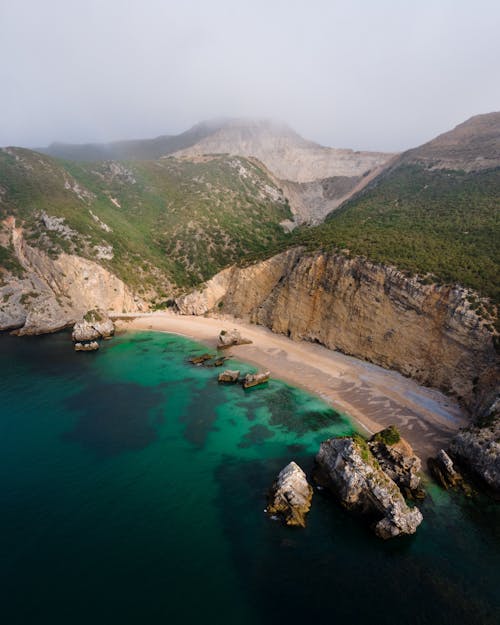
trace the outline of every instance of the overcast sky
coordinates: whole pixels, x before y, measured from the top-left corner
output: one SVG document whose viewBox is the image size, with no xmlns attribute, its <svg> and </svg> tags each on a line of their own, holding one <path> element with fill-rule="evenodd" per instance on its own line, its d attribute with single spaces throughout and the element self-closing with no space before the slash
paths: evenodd
<svg viewBox="0 0 500 625">
<path fill-rule="evenodd" d="M 306 137 L 328 145 L 361 149 L 399 150 L 418 145 L 475 114 L 500 109 L 500 0 L 0 0 L 0 145 L 42 146 L 54 141 L 83 142 L 133 138 L 178 133 L 202 119 L 224 116 L 271 117 L 288 123 Z"/>
</svg>

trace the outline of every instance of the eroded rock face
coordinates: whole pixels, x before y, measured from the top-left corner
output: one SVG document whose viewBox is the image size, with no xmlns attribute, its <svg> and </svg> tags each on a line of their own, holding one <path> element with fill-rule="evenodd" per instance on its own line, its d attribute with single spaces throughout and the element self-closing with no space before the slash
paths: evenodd
<svg viewBox="0 0 500 625">
<path fill-rule="evenodd" d="M 88 312 L 84 315 L 83 319 L 74 324 L 72 335 L 72 340 L 77 342 L 86 341 L 90 341 L 98 339 L 105 339 L 113 336 L 115 329 L 113 322 L 104 311 L 93 310 Z"/>
<path fill-rule="evenodd" d="M 500 415 L 493 416 L 491 422 L 481 427 L 475 426 L 461 430 L 452 440 L 449 449 L 450 455 L 484 482 L 495 494 L 500 495 Z"/>
<path fill-rule="evenodd" d="M 428 459 L 428 466 L 432 476 L 437 482 L 440 485 L 446 489 L 450 488 L 454 488 L 462 484 L 462 477 L 455 468 L 452 460 L 442 448 L 435 457 Z"/>
<path fill-rule="evenodd" d="M 267 512 L 271 515 L 278 515 L 286 525 L 293 526 L 305 527 L 306 523 L 305 517 L 311 506 L 311 502 L 313 494 L 313 490 L 311 486 L 308 482 L 304 472 L 296 463 L 292 461 L 280 472 L 271 490 Z"/>
<path fill-rule="evenodd" d="M 322 443 L 316 458 L 318 469 L 316 476 L 319 483 L 328 488 L 345 508 L 368 517 L 373 522 L 375 534 L 384 539 L 415 533 L 423 518 L 418 508 L 410 508 L 406 503 L 397 485 L 380 467 L 365 442 L 346 437 L 329 439 Z"/>
<path fill-rule="evenodd" d="M 458 395 L 471 410 L 482 391 L 481 372 L 490 367 L 498 374 L 497 360 L 493 343 L 493 333 L 468 303 L 468 291 L 459 287 L 428 285 L 394 268 L 334 253 L 306 253 L 303 248 L 294 248 L 264 261 L 244 268 L 232 267 L 216 276 L 202 289 L 176 301 L 182 314 L 202 314 L 219 309 L 221 303 L 225 312 L 248 319 L 294 339 L 312 341 L 398 371 L 422 383 Z M 472 383 L 479 375 L 479 384 Z"/>
<path fill-rule="evenodd" d="M 224 349 L 232 346 L 248 344 L 252 343 L 252 341 L 248 339 L 243 337 L 237 329 L 227 330 L 222 330 L 218 338 L 217 349 Z"/>
<path fill-rule="evenodd" d="M 39 249 L 31 247 L 24 239 L 22 229 L 17 227 L 13 218 L 9 218 L 3 223 L 2 235 L 5 239 L 4 244 L 11 245 L 20 267 L 20 275 L 16 275 L 0 269 L 0 330 L 16 330 L 17 334 L 23 335 L 53 332 L 74 324 L 88 309 L 99 308 L 115 312 L 132 312 L 145 309 L 144 305 L 128 288 L 121 280 L 98 264 L 94 262 L 75 255 L 62 253 L 56 258 L 52 258 Z"/>
<path fill-rule="evenodd" d="M 384 442 L 384 434 L 389 428 L 375 435 L 368 441 L 368 447 L 382 469 L 397 485 L 407 496 L 419 497 L 423 497 L 423 492 L 420 488 L 421 480 L 419 473 L 421 469 L 421 460 L 414 454 L 412 449 L 408 442 L 401 438 L 398 433 L 397 439 L 393 442 Z"/>
</svg>

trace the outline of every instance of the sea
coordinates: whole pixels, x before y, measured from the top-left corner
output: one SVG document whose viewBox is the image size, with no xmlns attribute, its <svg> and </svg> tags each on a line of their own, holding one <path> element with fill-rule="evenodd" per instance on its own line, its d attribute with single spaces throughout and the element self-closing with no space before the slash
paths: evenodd
<svg viewBox="0 0 500 625">
<path fill-rule="evenodd" d="M 500 621 L 500 506 L 482 496 L 466 497 L 426 483 L 428 495 L 421 508 L 425 519 L 415 535 L 385 542 L 375 537 L 367 525 L 341 508 L 325 491 L 315 491 L 306 529 L 285 527 L 265 513 L 267 493 L 279 471 L 293 459 L 310 475 L 321 440 L 354 432 L 354 424 L 316 397 L 276 379 L 261 387 L 222 386 L 217 383 L 217 369 L 191 365 L 187 358 L 207 352 L 206 346 L 176 335 L 151 332 L 126 332 L 102 343 L 98 353 L 75 353 L 68 332 L 38 337 L 0 336 L 0 622 L 4 625 L 147 625 L 166 624 L 263 625 L 272 624 L 497 625 Z M 251 373 L 252 366 L 229 360 L 228 367 Z"/>
</svg>

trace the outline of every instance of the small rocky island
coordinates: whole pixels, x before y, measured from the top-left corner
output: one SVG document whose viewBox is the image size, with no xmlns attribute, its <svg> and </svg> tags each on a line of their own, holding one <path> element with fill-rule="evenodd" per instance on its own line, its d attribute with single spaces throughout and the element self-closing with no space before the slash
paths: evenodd
<svg viewBox="0 0 500 625">
<path fill-rule="evenodd" d="M 319 452 L 316 457 L 317 468 L 315 474 L 316 482 L 330 491 L 343 507 L 366 518 L 371 522 L 376 535 L 384 539 L 392 538 L 397 536 L 414 534 L 423 519 L 421 512 L 416 507 L 410 508 L 397 484 L 388 473 L 401 473 L 402 482 L 410 480 L 411 469 L 403 469 L 398 461 L 394 464 L 385 458 L 390 456 L 387 448 L 391 446 L 379 441 L 377 447 L 384 446 L 383 456 L 388 468 L 388 472 L 384 470 L 365 440 L 358 435 L 328 439 L 321 444 Z"/>
<path fill-rule="evenodd" d="M 305 518 L 311 506 L 311 502 L 313 494 L 313 488 L 308 482 L 304 472 L 293 460 L 280 472 L 271 490 L 267 512 L 271 516 L 278 516 L 287 526 L 294 526 L 305 527 L 306 523 Z"/>
<path fill-rule="evenodd" d="M 75 351 L 94 351 L 99 349 L 98 339 L 109 339 L 114 335 L 115 329 L 114 323 L 105 312 L 97 309 L 93 309 L 88 311 L 81 320 L 76 322 L 73 328 L 72 337 Z"/>
</svg>

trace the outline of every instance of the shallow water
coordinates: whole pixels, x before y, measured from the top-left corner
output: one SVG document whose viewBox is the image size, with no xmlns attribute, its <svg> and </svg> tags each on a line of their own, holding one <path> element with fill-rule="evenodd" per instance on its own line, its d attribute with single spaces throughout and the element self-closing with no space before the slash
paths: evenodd
<svg viewBox="0 0 500 625">
<path fill-rule="evenodd" d="M 383 543 L 323 494 L 316 492 L 306 530 L 286 529 L 263 514 L 266 492 L 280 468 L 293 458 L 308 472 L 321 439 L 352 432 L 350 423 L 317 398 L 279 382 L 246 391 L 238 386 L 220 387 L 216 382 L 217 370 L 187 365 L 187 356 L 207 349 L 182 337 L 150 332 L 123 335 L 103 344 L 99 353 L 73 353 L 67 334 L 23 339 L 0 335 L 0 557 L 2 624 L 196 623 L 247 624 L 323 622 L 433 624 L 486 624 L 499 622 L 497 595 L 500 565 L 499 511 L 490 501 L 467 501 L 432 487 L 423 511 L 425 519 L 416 536 Z M 245 373 L 253 368 L 238 364 Z"/>
</svg>

